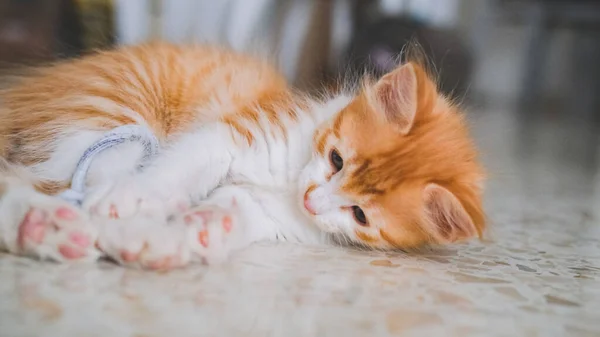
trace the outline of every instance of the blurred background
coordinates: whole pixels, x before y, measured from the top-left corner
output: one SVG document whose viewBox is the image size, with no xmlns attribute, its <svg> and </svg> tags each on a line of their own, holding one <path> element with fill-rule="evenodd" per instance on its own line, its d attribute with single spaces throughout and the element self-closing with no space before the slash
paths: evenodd
<svg viewBox="0 0 600 337">
<path fill-rule="evenodd" d="M 518 197 L 572 195 L 584 196 L 593 209 L 600 209 L 600 181 L 598 177 L 600 108 L 600 1 L 589 0 L 316 0 L 0 0 L 0 72 L 11 72 L 23 65 L 31 65 L 84 54 L 97 49 L 160 39 L 183 43 L 198 42 L 226 44 L 238 50 L 264 53 L 274 57 L 289 80 L 301 89 L 311 91 L 324 86 L 335 86 L 339 78 L 363 74 L 366 69 L 376 77 L 390 70 L 403 46 L 411 39 L 421 44 L 437 69 L 441 89 L 464 103 L 490 173 L 492 197 L 506 198 L 505 190 Z"/>
</svg>

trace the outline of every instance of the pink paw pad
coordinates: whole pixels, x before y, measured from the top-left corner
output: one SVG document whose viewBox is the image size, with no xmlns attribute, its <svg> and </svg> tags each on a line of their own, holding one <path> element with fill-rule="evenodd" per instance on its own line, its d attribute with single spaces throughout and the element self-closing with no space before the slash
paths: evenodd
<svg viewBox="0 0 600 337">
<path fill-rule="evenodd" d="M 207 248 L 209 243 L 208 240 L 208 234 L 209 234 L 207 230 L 203 230 L 198 232 L 198 240 L 203 247 Z"/>
<path fill-rule="evenodd" d="M 115 205 L 110 205 L 109 212 L 109 218 L 114 219 L 119 219 L 119 215 L 117 209 Z"/>
<path fill-rule="evenodd" d="M 78 232 L 74 232 L 69 235 L 69 237 L 70 241 L 74 243 L 76 245 L 82 248 L 86 248 L 90 245 L 91 241 L 89 237 L 86 235 L 82 233 Z"/>
<path fill-rule="evenodd" d="M 147 268 L 153 270 L 159 270 L 170 269 L 174 267 L 176 267 L 177 263 L 176 258 L 169 256 L 151 262 L 146 265 Z"/>
<path fill-rule="evenodd" d="M 75 220 L 78 216 L 76 212 L 70 208 L 66 207 L 59 207 L 55 212 L 56 217 L 60 219 L 67 220 Z"/>
<path fill-rule="evenodd" d="M 62 255 L 66 258 L 71 259 L 76 259 L 85 256 L 85 252 L 69 245 L 64 244 L 60 244 L 58 249 L 61 255 Z"/>
<path fill-rule="evenodd" d="M 20 246 L 23 246 L 26 239 L 32 241 L 36 243 L 40 243 L 43 241 L 45 234 L 45 222 L 47 217 L 47 213 L 43 210 L 32 208 L 26 215 L 19 227 L 18 241 Z"/>
<path fill-rule="evenodd" d="M 230 216 L 225 216 L 222 221 L 222 224 L 223 228 L 227 234 L 228 233 L 231 232 L 233 224 L 232 225 L 232 220 Z"/>
<path fill-rule="evenodd" d="M 134 262 L 138 260 L 140 254 L 138 253 L 133 253 L 129 251 L 123 250 L 120 255 L 121 255 L 121 259 L 126 262 Z"/>
</svg>

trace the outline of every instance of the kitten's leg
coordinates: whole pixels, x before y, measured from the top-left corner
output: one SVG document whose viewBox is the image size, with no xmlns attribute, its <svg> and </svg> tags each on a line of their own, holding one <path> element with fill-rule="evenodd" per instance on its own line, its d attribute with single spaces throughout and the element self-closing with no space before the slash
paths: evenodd
<svg viewBox="0 0 600 337">
<path fill-rule="evenodd" d="M 270 238 L 269 228 L 274 228 L 277 224 L 272 224 L 273 220 L 265 216 L 260 206 L 248 190 L 237 186 L 225 186 L 217 189 L 205 200 L 195 207 L 175 218 L 170 222 L 174 225 L 185 227 L 188 231 L 188 240 L 189 248 L 195 257 L 199 257 L 205 264 L 216 264 L 224 262 L 233 253 L 246 247 L 254 242 Z"/>
<path fill-rule="evenodd" d="M 226 260 L 230 252 L 242 248 L 249 243 L 244 236 L 244 229 L 240 224 L 236 205 L 231 203 L 226 207 L 222 207 L 215 204 L 205 204 L 188 210 L 167 223 L 154 217 L 137 216 L 129 219 L 105 219 L 101 221 L 98 245 L 107 255 L 123 265 L 148 269 L 171 269 L 184 266 L 193 262 L 203 262 L 207 264 L 215 264 Z"/>
<path fill-rule="evenodd" d="M 81 260 L 94 261 L 99 257 L 100 253 L 94 246 L 97 234 L 95 227 L 91 224 L 87 216 L 75 207 L 57 198 L 37 193 L 32 187 L 6 179 L 2 179 L 1 185 L 0 208 L 0 249 L 16 254 L 57 261 Z"/>
<path fill-rule="evenodd" d="M 195 131 L 183 135 L 157 157 L 152 164 L 142 172 L 119 180 L 109 185 L 100 186 L 96 188 L 89 194 L 84 203 L 84 208 L 88 209 L 94 214 L 111 218 L 124 218 L 129 217 L 139 212 L 144 214 L 155 215 L 159 218 L 163 218 L 170 213 L 189 204 L 190 195 L 197 196 L 201 199 L 217 186 L 228 173 L 232 159 L 238 147 L 232 135 L 232 131 L 227 125 L 220 123 L 215 123 L 210 125 L 206 125 Z"/>
</svg>

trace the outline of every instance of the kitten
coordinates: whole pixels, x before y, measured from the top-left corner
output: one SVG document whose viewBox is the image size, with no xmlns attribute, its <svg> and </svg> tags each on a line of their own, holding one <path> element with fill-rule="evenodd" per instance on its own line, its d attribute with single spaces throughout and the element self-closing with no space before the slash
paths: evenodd
<svg viewBox="0 0 600 337">
<path fill-rule="evenodd" d="M 13 253 L 57 260 L 93 260 L 104 254 L 123 264 L 154 269 L 175 268 L 197 260 L 215 264 L 255 241 L 272 240 L 307 243 L 346 242 L 379 249 L 408 249 L 426 244 L 446 244 L 482 234 L 485 224 L 481 201 L 482 170 L 459 108 L 439 93 L 421 63 L 413 61 L 400 66 L 375 82 L 366 81 L 354 95 L 339 94 L 322 101 L 308 99 L 290 89 L 281 74 L 265 62 L 227 50 L 212 47 L 153 44 L 108 51 L 42 69 L 1 94 L 0 127 L 1 155 L 11 163 L 3 169 L 0 209 L 0 246 Z M 107 131 L 124 124 L 138 124 L 151 129 L 161 143 L 160 154 L 140 172 L 135 171 L 142 154 L 141 144 L 127 143 L 104 152 L 95 160 L 88 177 L 89 190 L 81 210 L 52 195 L 65 189 L 83 152 Z"/>
</svg>

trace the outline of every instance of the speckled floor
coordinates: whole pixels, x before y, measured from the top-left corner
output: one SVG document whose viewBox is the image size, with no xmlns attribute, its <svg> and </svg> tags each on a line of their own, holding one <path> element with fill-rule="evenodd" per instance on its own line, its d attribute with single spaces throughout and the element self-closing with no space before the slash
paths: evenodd
<svg viewBox="0 0 600 337">
<path fill-rule="evenodd" d="M 363 252 L 339 248 L 284 245 L 258 245 L 242 253 L 226 266 L 208 269 L 202 267 L 162 274 L 123 269 L 106 263 L 93 266 L 48 264 L 0 254 L 0 336 L 132 336 L 388 336 L 600 336 L 600 177 L 582 148 L 596 150 L 578 128 L 566 132 L 562 126 L 541 124 L 524 139 L 512 115 L 500 111 L 474 115 L 475 129 L 491 174 L 487 206 L 492 228 L 488 241 L 471 243 L 410 256 L 397 253 Z M 575 139 L 575 145 L 565 141 Z"/>
</svg>

